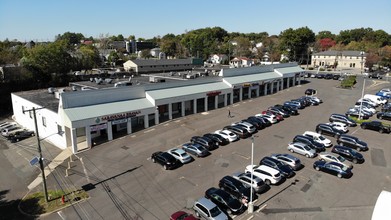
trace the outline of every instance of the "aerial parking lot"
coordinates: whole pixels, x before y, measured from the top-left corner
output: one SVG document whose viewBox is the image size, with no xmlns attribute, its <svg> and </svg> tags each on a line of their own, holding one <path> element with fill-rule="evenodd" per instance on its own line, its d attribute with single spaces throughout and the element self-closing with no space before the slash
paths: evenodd
<svg viewBox="0 0 391 220">
<path fill-rule="evenodd" d="M 236 172 L 244 172 L 246 167 L 251 164 L 251 147 L 254 143 L 254 164 L 258 165 L 263 157 L 278 153 L 288 153 L 300 159 L 304 167 L 296 171 L 294 175 L 275 185 L 271 185 L 267 191 L 257 194 L 258 199 L 254 201 L 254 213 L 229 214 L 231 219 L 239 219 L 279 219 L 370 219 L 377 198 L 382 190 L 391 191 L 391 151 L 389 147 L 391 135 L 369 130 L 363 130 L 360 126 L 350 127 L 347 134 L 355 136 L 367 143 L 369 150 L 360 152 L 366 160 L 361 164 L 353 164 L 352 177 L 342 178 L 314 169 L 313 164 L 319 157 L 309 158 L 299 154 L 289 152 L 287 148 L 296 135 L 300 135 L 307 131 L 314 131 L 318 123 L 327 123 L 332 113 L 344 114 L 361 96 L 363 79 L 359 77 L 355 89 L 338 89 L 340 81 L 308 78 L 308 82 L 279 92 L 274 94 L 240 102 L 224 108 L 176 119 L 96 147 L 87 152 L 78 154 L 79 159 L 72 163 L 71 172 L 66 181 L 79 188 L 90 183 L 95 186 L 88 190 L 91 199 L 61 211 L 69 219 L 86 216 L 91 219 L 169 219 L 172 213 L 181 210 L 195 215 L 193 208 L 194 202 L 205 195 L 205 191 L 212 187 L 218 188 L 220 179 Z M 151 154 L 158 151 L 166 151 L 175 147 L 180 147 L 194 136 L 202 136 L 206 133 L 212 133 L 226 126 L 260 113 L 272 106 L 301 97 L 308 88 L 316 89 L 316 96 L 323 100 L 322 104 L 307 107 L 299 110 L 299 115 L 291 116 L 277 123 L 256 132 L 253 139 L 247 138 L 238 140 L 212 150 L 210 155 L 203 157 L 197 157 L 193 155 L 194 159 L 172 170 L 165 170 L 161 165 L 152 162 Z M 365 93 L 373 94 L 385 87 L 391 87 L 387 80 L 366 79 Z M 49 187 L 55 187 L 57 182 L 49 175 Z M 62 219 L 54 213 L 41 219 Z M 335 146 L 337 139 L 326 135 Z M 58 170 L 65 175 L 65 167 L 59 166 Z M 329 153 L 333 147 L 327 147 L 325 151 Z M 376 115 L 370 118 L 376 119 Z"/>
</svg>

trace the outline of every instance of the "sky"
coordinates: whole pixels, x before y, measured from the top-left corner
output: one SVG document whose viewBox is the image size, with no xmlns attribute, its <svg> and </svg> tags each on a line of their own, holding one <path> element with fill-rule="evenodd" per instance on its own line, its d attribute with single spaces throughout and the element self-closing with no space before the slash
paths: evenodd
<svg viewBox="0 0 391 220">
<path fill-rule="evenodd" d="M 316 35 L 319 31 L 327 30 L 337 35 L 341 30 L 348 30 L 362 27 L 377 30 L 384 30 L 391 35 L 391 0 L 385 0 L 280 0 L 250 0 L 246 1 L 232 0 L 114 0 L 107 1 L 101 0 L 0 0 L 0 40 L 39 41 L 54 41 L 56 35 L 68 32 L 81 33 L 86 37 L 98 38 L 102 35 L 116 36 L 121 34 L 126 38 L 131 35 L 147 39 L 168 34 L 178 35 L 191 30 L 210 27 L 221 27 L 228 32 L 253 33 L 266 32 L 270 35 L 277 35 L 289 28 L 309 27 Z"/>
</svg>

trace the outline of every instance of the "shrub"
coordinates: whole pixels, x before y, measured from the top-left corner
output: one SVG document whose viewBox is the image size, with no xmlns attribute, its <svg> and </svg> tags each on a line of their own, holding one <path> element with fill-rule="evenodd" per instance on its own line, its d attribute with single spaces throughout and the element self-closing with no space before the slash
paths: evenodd
<svg viewBox="0 0 391 220">
<path fill-rule="evenodd" d="M 309 67 L 308 70 L 313 70 L 314 68 L 313 67 Z"/>
<path fill-rule="evenodd" d="M 332 69 L 328 68 L 327 71 L 332 71 Z"/>
<path fill-rule="evenodd" d="M 320 68 L 319 71 L 325 71 L 325 69 L 324 68 Z"/>
</svg>

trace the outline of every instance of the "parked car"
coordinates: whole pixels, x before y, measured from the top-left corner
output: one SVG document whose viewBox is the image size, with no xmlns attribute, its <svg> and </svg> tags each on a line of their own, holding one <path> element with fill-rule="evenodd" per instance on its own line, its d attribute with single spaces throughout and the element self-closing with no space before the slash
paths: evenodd
<svg viewBox="0 0 391 220">
<path fill-rule="evenodd" d="M 279 122 L 284 120 L 283 116 L 280 115 L 275 113 L 268 110 L 264 111 L 263 110 L 261 114 L 265 116 L 275 117 L 277 120 Z"/>
<path fill-rule="evenodd" d="M 184 163 L 182 164 L 188 163 L 194 160 L 193 158 L 182 149 L 178 148 L 174 148 L 167 151 L 167 152 L 173 156 L 182 163 Z"/>
<path fill-rule="evenodd" d="M 238 200 L 243 201 L 244 204 L 246 204 L 250 201 L 251 189 L 246 187 L 242 182 L 238 180 L 231 176 L 224 176 L 219 182 L 219 188 L 220 188 L 226 191 L 238 199 Z M 258 198 L 255 192 L 254 191 L 252 197 L 254 201 L 257 197 Z"/>
<path fill-rule="evenodd" d="M 334 74 L 333 76 L 333 80 L 339 80 L 341 76 L 337 74 Z"/>
<path fill-rule="evenodd" d="M 203 197 L 195 201 L 195 202 L 193 206 L 196 216 L 200 218 L 201 217 L 208 220 L 228 220 L 228 216 L 223 212 L 221 210 L 216 204 L 204 197 Z"/>
<path fill-rule="evenodd" d="M 325 79 L 333 79 L 333 74 L 329 73 L 325 75 L 324 78 Z"/>
<path fill-rule="evenodd" d="M 194 136 L 190 139 L 191 143 L 196 143 L 201 145 L 208 149 L 209 151 L 214 150 L 218 148 L 218 144 L 211 140 L 211 139 L 204 137 L 196 136 Z"/>
<path fill-rule="evenodd" d="M 295 175 L 295 173 L 291 167 L 283 163 L 278 160 L 268 156 L 265 156 L 260 160 L 259 165 L 265 165 L 275 169 L 279 171 L 284 177 L 289 178 Z"/>
<path fill-rule="evenodd" d="M 231 142 L 233 142 L 239 139 L 238 135 L 237 135 L 234 133 L 228 130 L 223 129 L 221 130 L 217 130 L 213 133 L 220 135 L 225 138 L 226 138 Z"/>
<path fill-rule="evenodd" d="M 293 107 L 299 109 L 304 109 L 304 105 L 303 107 L 299 102 L 285 101 L 283 105 L 285 105 Z"/>
<path fill-rule="evenodd" d="M 247 122 L 241 121 L 239 122 L 233 123 L 232 126 L 236 126 L 241 127 L 247 130 L 248 133 L 251 134 L 255 133 L 257 130 L 253 125 Z"/>
<path fill-rule="evenodd" d="M 338 138 L 338 137 L 345 132 L 340 131 L 342 130 L 337 129 L 330 125 L 323 123 L 317 125 L 315 131 L 320 134 L 324 134 L 330 136 Z"/>
<path fill-rule="evenodd" d="M 180 162 L 173 156 L 167 152 L 163 152 L 159 151 L 154 153 L 153 153 L 151 157 L 152 162 L 157 163 L 158 163 L 163 166 L 164 170 L 173 169 L 179 166 L 180 164 Z"/>
<path fill-rule="evenodd" d="M 263 118 L 267 120 L 272 124 L 274 124 L 278 122 L 277 118 L 275 116 L 271 115 L 256 114 L 255 117 L 258 117 Z"/>
<path fill-rule="evenodd" d="M 391 111 L 389 112 L 381 112 L 377 113 L 377 118 L 380 119 L 391 120 Z"/>
<path fill-rule="evenodd" d="M 320 104 L 320 102 L 315 99 L 311 96 L 304 96 L 300 98 L 306 100 L 307 103 L 309 103 L 309 105 L 316 106 Z"/>
<path fill-rule="evenodd" d="M 292 142 L 299 142 L 303 143 L 307 145 L 312 149 L 313 149 L 317 152 L 321 152 L 325 151 L 325 146 L 321 143 L 317 142 L 312 138 L 307 136 L 301 135 L 297 135 L 293 138 Z"/>
<path fill-rule="evenodd" d="M 271 157 L 278 160 L 279 161 L 285 164 L 290 166 L 293 170 L 298 170 L 302 168 L 303 166 L 299 158 L 296 157 L 290 154 L 286 154 L 284 153 L 282 154 L 272 154 Z"/>
<path fill-rule="evenodd" d="M 351 148 L 343 146 L 337 145 L 336 145 L 332 148 L 331 152 L 338 154 L 342 156 L 346 159 L 353 162 L 355 164 L 364 162 L 364 156 Z"/>
<path fill-rule="evenodd" d="M 0 131 L 2 131 L 4 129 L 13 127 L 17 127 L 17 124 L 14 122 L 4 122 L 0 124 Z"/>
<path fill-rule="evenodd" d="M 391 127 L 387 125 L 384 125 L 382 122 L 378 121 L 371 121 L 367 122 L 362 122 L 361 124 L 361 128 L 364 129 L 368 129 L 372 130 L 377 131 L 380 133 L 390 133 L 391 129 Z"/>
<path fill-rule="evenodd" d="M 379 73 L 374 73 L 376 72 L 368 74 L 368 78 L 372 78 L 381 79 L 383 78 L 383 75 Z"/>
<path fill-rule="evenodd" d="M 356 122 L 350 118 L 344 115 L 340 114 L 331 114 L 329 118 L 329 121 L 332 122 L 341 122 L 346 124 L 351 127 L 353 127 L 357 126 Z"/>
<path fill-rule="evenodd" d="M 7 137 L 16 133 L 17 132 L 22 131 L 26 130 L 25 129 L 18 127 L 9 127 L 11 128 L 6 128 L 1 131 L 2 136 Z"/>
<path fill-rule="evenodd" d="M 232 126 L 227 126 L 222 129 L 224 130 L 228 130 L 236 134 L 239 138 L 244 139 L 249 137 L 252 135 L 247 131 L 248 130 L 244 128 L 239 126 L 234 126 L 230 125 Z"/>
<path fill-rule="evenodd" d="M 199 144 L 195 143 L 186 143 L 182 145 L 182 149 L 186 152 L 198 157 L 204 157 L 210 155 L 210 152 L 203 146 Z"/>
<path fill-rule="evenodd" d="M 348 162 L 343 156 L 336 154 L 327 152 L 323 152 L 318 155 L 318 159 L 322 161 L 329 162 L 336 162 L 342 164 L 348 168 L 353 168 L 353 167 L 352 163 Z"/>
<path fill-rule="evenodd" d="M 295 108 L 291 106 L 285 105 L 280 105 L 278 104 L 273 107 L 277 108 L 282 109 L 289 113 L 291 115 L 299 115 L 297 108 Z"/>
<path fill-rule="evenodd" d="M 279 171 L 273 168 L 263 165 L 249 165 L 245 168 L 245 172 L 247 173 L 251 173 L 252 172 L 254 176 L 256 176 L 260 178 L 268 185 L 274 184 L 278 184 L 282 179 L 282 176 Z"/>
<path fill-rule="evenodd" d="M 281 115 L 283 118 L 287 118 L 290 117 L 290 113 L 287 111 L 281 108 L 274 107 L 270 107 L 269 106 L 268 111 L 271 111 L 272 113 Z"/>
<path fill-rule="evenodd" d="M 310 98 L 309 96 L 310 99 L 318 103 L 319 104 L 323 103 L 322 99 L 319 98 L 315 96 L 311 96 Z"/>
<path fill-rule="evenodd" d="M 307 95 L 311 96 L 317 94 L 317 90 L 310 88 L 309 88 L 305 90 L 304 94 Z"/>
<path fill-rule="evenodd" d="M 170 220 L 200 220 L 191 214 L 183 211 L 182 211 L 178 211 L 174 213 L 170 216 Z"/>
<path fill-rule="evenodd" d="M 18 142 L 22 140 L 30 137 L 35 136 L 35 132 L 34 131 L 26 130 L 21 130 L 23 131 L 18 131 L 7 137 L 10 142 L 13 143 Z"/>
<path fill-rule="evenodd" d="M 365 94 L 363 98 L 366 99 L 372 100 L 374 102 L 379 105 L 383 105 L 387 103 L 388 102 L 387 99 L 384 98 L 376 95 L 370 94 Z"/>
<path fill-rule="evenodd" d="M 355 149 L 359 151 L 366 151 L 368 150 L 368 146 L 366 142 L 363 141 L 356 137 L 349 135 L 343 134 L 345 135 L 341 135 L 337 140 L 337 144 L 340 145 L 349 147 Z"/>
<path fill-rule="evenodd" d="M 221 136 L 223 135 L 217 134 L 207 133 L 203 135 L 203 136 L 208 138 L 212 140 L 220 146 L 229 144 L 230 142 L 228 138 Z"/>
<path fill-rule="evenodd" d="M 326 138 L 322 135 L 315 132 L 309 131 L 305 131 L 303 134 L 303 135 L 311 138 L 315 141 L 322 144 L 326 147 L 331 147 L 332 145 L 332 144 L 331 140 L 330 140 Z"/>
<path fill-rule="evenodd" d="M 371 115 L 367 113 L 367 115 L 365 112 L 361 111 L 358 109 L 349 109 L 345 114 L 346 116 L 359 118 L 364 119 L 368 119 L 372 116 Z"/>
<path fill-rule="evenodd" d="M 268 185 L 266 185 L 264 181 L 258 177 L 253 175 L 253 178 L 251 178 L 251 173 L 235 172 L 232 176 L 236 179 L 240 181 L 247 187 L 252 187 L 253 189 L 256 193 L 260 193 L 264 192 L 268 189 Z"/>
<path fill-rule="evenodd" d="M 305 156 L 309 158 L 312 158 L 316 156 L 317 154 L 315 150 L 311 148 L 306 144 L 299 142 L 293 142 L 288 145 L 288 150 L 292 152 L 293 153 L 297 153 Z"/>
<path fill-rule="evenodd" d="M 205 191 L 205 197 L 210 200 L 218 206 L 221 210 L 225 211 L 230 214 L 238 214 L 242 213 L 245 209 L 244 210 L 244 205 L 236 198 L 224 190 L 213 187 L 212 187 Z"/>
<path fill-rule="evenodd" d="M 258 130 L 263 129 L 265 126 L 262 121 L 258 119 L 255 116 L 254 118 L 250 118 L 242 120 L 242 122 L 246 122 L 251 124 Z"/>
<path fill-rule="evenodd" d="M 339 163 L 334 162 L 316 161 L 315 161 L 313 165 L 314 169 L 318 170 L 319 171 L 323 171 L 327 173 L 335 175 L 340 178 L 345 177 L 343 178 L 348 178 L 352 176 L 352 174 L 351 169 L 346 167 L 343 165 Z"/>
<path fill-rule="evenodd" d="M 262 123 L 263 128 L 265 128 L 271 126 L 271 122 L 264 118 L 253 116 L 248 117 L 249 120 L 255 120 L 260 122 L 261 123 Z"/>
<path fill-rule="evenodd" d="M 340 122 L 332 122 L 328 123 L 325 124 L 332 126 L 333 128 L 338 130 L 342 132 L 342 133 L 346 133 L 350 130 L 348 130 L 348 126 L 344 123 Z"/>
</svg>

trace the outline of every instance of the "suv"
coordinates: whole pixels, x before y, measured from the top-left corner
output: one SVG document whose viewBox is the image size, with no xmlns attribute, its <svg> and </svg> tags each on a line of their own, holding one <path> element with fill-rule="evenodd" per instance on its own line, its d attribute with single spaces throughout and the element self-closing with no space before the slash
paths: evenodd
<svg viewBox="0 0 391 220">
<path fill-rule="evenodd" d="M 160 151 L 153 153 L 151 157 L 152 162 L 157 163 L 158 163 L 163 166 L 164 169 L 166 170 L 175 168 L 179 166 L 180 164 L 180 162 L 173 156 L 167 152 L 163 152 Z"/>
<path fill-rule="evenodd" d="M 248 133 L 252 134 L 256 132 L 257 130 L 252 124 L 247 122 L 241 121 L 240 122 L 234 123 L 233 122 L 232 126 L 236 126 L 241 127 L 247 130 L 248 132 Z"/>
<path fill-rule="evenodd" d="M 332 145 L 331 140 L 330 140 L 326 138 L 320 134 L 310 131 L 305 131 L 303 135 L 311 138 L 315 141 L 322 144 L 326 147 L 331 147 Z"/>
<path fill-rule="evenodd" d="M 190 140 L 192 144 L 196 143 L 201 145 L 208 149 L 210 151 L 218 148 L 218 144 L 210 139 L 206 137 L 194 136 L 190 139 Z"/>
<path fill-rule="evenodd" d="M 279 171 L 283 176 L 288 178 L 294 176 L 295 174 L 295 173 L 291 167 L 283 163 L 278 160 L 271 157 L 266 156 L 260 160 L 259 165 L 265 165 L 275 169 Z"/>
<path fill-rule="evenodd" d="M 231 126 L 227 126 L 222 129 L 224 129 L 228 130 L 236 134 L 241 138 L 243 139 L 248 137 L 252 135 L 244 128 L 238 126 L 232 125 Z"/>
<path fill-rule="evenodd" d="M 231 175 L 236 179 L 242 182 L 245 186 L 249 187 L 253 187 L 253 190 L 257 193 L 261 193 L 267 190 L 268 189 L 268 185 L 265 184 L 263 180 L 253 175 L 253 178 L 251 178 L 251 173 L 235 172 L 235 173 Z"/>
<path fill-rule="evenodd" d="M 303 165 L 301 163 L 300 159 L 292 155 L 288 154 L 272 154 L 271 157 L 278 160 L 279 161 L 290 166 L 293 170 L 299 170 Z"/>
<path fill-rule="evenodd" d="M 321 123 L 316 126 L 316 132 L 320 134 L 323 134 L 338 138 L 343 132 L 337 129 L 330 125 Z"/>
<path fill-rule="evenodd" d="M 246 187 L 242 182 L 238 180 L 231 176 L 224 176 L 219 182 L 219 188 L 223 189 L 241 201 L 246 201 L 243 203 L 248 203 L 250 200 L 251 189 Z M 257 196 L 256 195 L 254 191 L 251 199 L 255 200 Z"/>
<path fill-rule="evenodd" d="M 331 152 L 336 153 L 342 156 L 346 159 L 350 161 L 351 161 L 356 164 L 358 163 L 362 163 L 364 162 L 364 158 L 363 155 L 352 149 L 344 146 L 342 146 L 337 145 L 332 148 Z"/>
<path fill-rule="evenodd" d="M 207 133 L 202 136 L 210 139 L 219 145 L 226 145 L 230 143 L 230 141 L 226 138 L 225 138 L 218 134 Z"/>
<path fill-rule="evenodd" d="M 307 145 L 311 148 L 315 150 L 317 151 L 315 152 L 320 152 L 325 151 L 325 146 L 322 144 L 313 140 L 313 139 L 307 136 L 301 135 L 296 135 L 293 139 L 292 143 L 293 142 L 298 142 L 303 143 Z"/>
<path fill-rule="evenodd" d="M 278 104 L 273 107 L 277 108 L 282 109 L 289 113 L 291 115 L 299 115 L 299 112 L 298 114 L 297 108 L 292 107 L 287 105 L 280 105 Z"/>
<path fill-rule="evenodd" d="M 357 126 L 356 122 L 350 118 L 344 115 L 340 114 L 331 114 L 329 118 L 329 121 L 332 122 L 341 122 L 346 124 L 351 127 L 353 127 Z"/>
<path fill-rule="evenodd" d="M 216 204 L 209 200 L 204 197 L 201 198 L 195 202 L 193 208 L 197 217 L 202 217 L 209 220 L 222 220 L 226 219 L 228 220 L 228 216 L 220 210 Z"/>
<path fill-rule="evenodd" d="M 244 206 L 240 201 L 224 190 L 213 187 L 212 187 L 205 191 L 205 197 L 210 200 L 214 203 L 221 209 L 228 212 L 228 213 L 239 214 L 243 212 L 244 210 Z"/>
<path fill-rule="evenodd" d="M 378 121 L 372 121 L 368 122 L 362 122 L 361 124 L 361 128 L 364 129 L 368 129 L 372 130 L 377 131 L 380 133 L 390 133 L 391 129 L 391 127 L 389 126 L 383 125 L 382 122 Z"/>
<path fill-rule="evenodd" d="M 270 107 L 269 106 L 268 111 L 274 112 L 272 113 L 278 114 L 284 117 L 285 118 L 290 117 L 290 113 L 287 111 L 281 108 L 274 107 Z"/>
<path fill-rule="evenodd" d="M 368 150 L 368 146 L 367 143 L 364 142 L 356 137 L 349 135 L 343 134 L 338 138 L 337 143 L 340 145 L 345 146 L 356 149 L 359 151 L 366 151 Z"/>
</svg>

